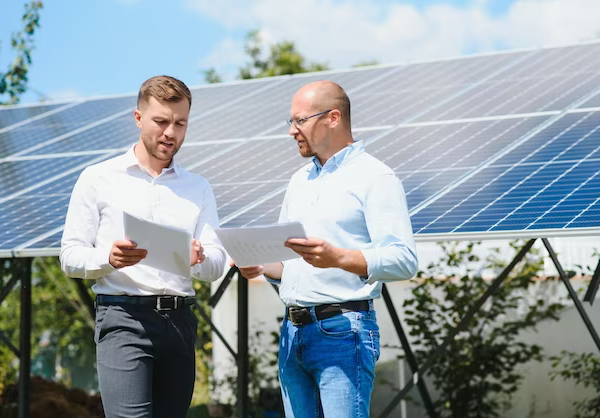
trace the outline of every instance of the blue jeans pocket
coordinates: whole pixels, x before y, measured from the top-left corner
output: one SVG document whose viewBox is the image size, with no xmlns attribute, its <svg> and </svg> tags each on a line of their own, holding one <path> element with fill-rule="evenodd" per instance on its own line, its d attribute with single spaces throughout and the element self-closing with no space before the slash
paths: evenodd
<svg viewBox="0 0 600 418">
<path fill-rule="evenodd" d="M 349 314 L 342 314 L 334 316 L 333 317 L 317 321 L 317 325 L 319 329 L 323 334 L 334 337 L 343 337 L 354 334 L 356 330 L 356 322 L 351 313 Z"/>
</svg>

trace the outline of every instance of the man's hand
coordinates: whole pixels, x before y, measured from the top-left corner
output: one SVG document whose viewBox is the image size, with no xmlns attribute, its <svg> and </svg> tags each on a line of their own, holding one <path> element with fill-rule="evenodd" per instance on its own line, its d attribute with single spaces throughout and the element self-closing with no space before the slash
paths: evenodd
<svg viewBox="0 0 600 418">
<path fill-rule="evenodd" d="M 118 269 L 125 267 L 134 265 L 147 256 L 147 250 L 137 248 L 137 243 L 127 240 L 118 240 L 113 243 L 109 256 L 109 263 L 114 267 Z"/>
<path fill-rule="evenodd" d="M 305 261 L 314 266 L 319 268 L 340 267 L 340 260 L 344 253 L 343 249 L 335 247 L 326 241 L 318 238 L 308 237 L 310 238 L 290 238 L 283 244 L 287 247 L 290 248 L 301 256 Z"/>
<path fill-rule="evenodd" d="M 191 266 L 194 266 L 196 264 L 201 264 L 205 259 L 204 250 L 199 240 L 194 239 L 192 243 L 191 254 Z"/>
<path fill-rule="evenodd" d="M 239 270 L 243 277 L 247 279 L 253 279 L 263 274 L 264 270 L 264 265 L 259 265 L 261 266 L 243 267 L 238 267 Z M 231 261 L 230 259 L 229 266 L 232 267 L 236 264 L 235 263 L 232 259 Z"/>
</svg>

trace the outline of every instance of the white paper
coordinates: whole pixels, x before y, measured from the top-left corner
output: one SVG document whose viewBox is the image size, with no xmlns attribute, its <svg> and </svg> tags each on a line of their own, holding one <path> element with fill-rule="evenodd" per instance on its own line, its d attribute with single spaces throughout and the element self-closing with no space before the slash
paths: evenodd
<svg viewBox="0 0 600 418">
<path fill-rule="evenodd" d="M 147 250 L 147 254 L 145 258 L 140 261 L 139 264 L 148 266 L 187 278 L 191 278 L 191 236 L 186 230 L 141 219 L 125 212 L 123 214 L 125 238 L 137 243 L 137 248 Z"/>
<path fill-rule="evenodd" d="M 226 250 L 238 267 L 245 267 L 261 265 L 267 263 L 283 261 L 300 257 L 296 252 L 284 246 L 284 242 L 289 238 L 307 238 L 302 224 L 298 222 L 267 226 L 236 228 L 221 228 L 214 230 Z"/>
</svg>

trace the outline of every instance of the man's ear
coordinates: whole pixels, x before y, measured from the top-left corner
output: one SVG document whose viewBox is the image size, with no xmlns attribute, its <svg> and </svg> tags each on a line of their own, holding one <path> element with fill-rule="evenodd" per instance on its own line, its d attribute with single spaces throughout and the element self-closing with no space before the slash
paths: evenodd
<svg viewBox="0 0 600 418">
<path fill-rule="evenodd" d="M 134 112 L 134 116 L 135 122 L 139 129 L 140 127 L 141 129 L 141 119 L 142 115 L 139 109 L 135 109 Z"/>
<path fill-rule="evenodd" d="M 333 109 L 329 112 L 330 126 L 334 127 L 341 123 L 341 112 L 337 109 Z"/>
</svg>

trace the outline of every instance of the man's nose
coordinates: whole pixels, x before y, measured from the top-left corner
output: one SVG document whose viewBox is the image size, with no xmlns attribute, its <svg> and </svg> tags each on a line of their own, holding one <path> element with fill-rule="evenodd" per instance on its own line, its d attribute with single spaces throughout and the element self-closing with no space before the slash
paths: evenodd
<svg viewBox="0 0 600 418">
<path fill-rule="evenodd" d="M 163 133 L 166 137 L 173 138 L 175 135 L 175 129 L 173 124 L 169 124 Z"/>
</svg>

